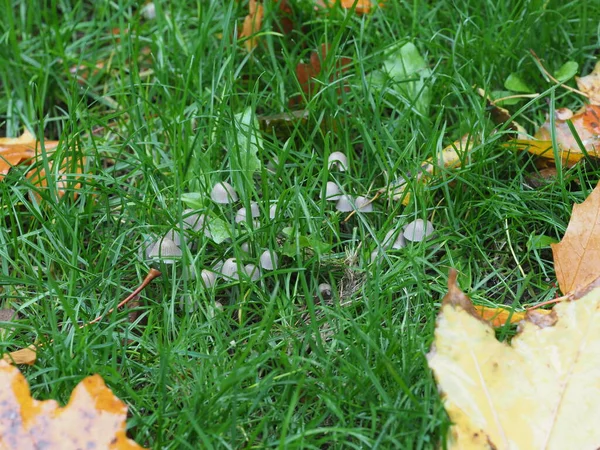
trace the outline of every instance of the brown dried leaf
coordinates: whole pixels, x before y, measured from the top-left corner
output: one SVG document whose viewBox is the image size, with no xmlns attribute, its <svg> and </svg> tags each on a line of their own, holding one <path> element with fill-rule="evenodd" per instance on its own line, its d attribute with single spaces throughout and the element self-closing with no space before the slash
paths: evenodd
<svg viewBox="0 0 600 450">
<path fill-rule="evenodd" d="M 72 450 L 88 448 L 118 450 L 143 449 L 133 441 L 127 438 L 125 433 L 126 405 L 113 394 L 98 374 L 83 379 L 73 391 L 68 405 L 60 408 L 55 400 L 38 401 L 31 398 L 28 383 L 18 369 L 12 367 L 4 361 L 0 361 L 0 440 L 0 448 L 10 450 L 37 448 Z"/>
<path fill-rule="evenodd" d="M 11 364 L 20 365 L 20 364 L 31 365 L 35 363 L 37 356 L 37 350 L 34 345 L 30 345 L 30 346 L 19 350 L 8 353 L 3 355 L 2 360 L 7 363 Z"/>
<path fill-rule="evenodd" d="M 579 90 L 588 95 L 589 100 L 592 105 L 600 105 L 600 61 L 598 61 L 595 66 L 592 72 L 586 76 L 582 77 L 575 77 Z"/>
<path fill-rule="evenodd" d="M 30 132 L 25 131 L 19 138 L 0 138 L 0 182 L 11 168 L 16 165 L 20 164 L 24 162 L 32 163 L 34 158 L 41 148 L 39 142 Z M 44 148 L 48 151 L 54 150 L 58 145 L 58 141 L 54 141 L 44 140 Z"/>
<path fill-rule="evenodd" d="M 249 0 L 249 12 L 243 23 L 242 30 L 239 36 L 239 39 L 245 39 L 244 44 L 245 48 L 249 52 L 255 48 L 258 44 L 258 38 L 254 35 L 261 30 L 262 22 L 264 15 L 264 6 L 256 0 Z"/>
<path fill-rule="evenodd" d="M 552 249 L 556 273 L 560 289 L 563 293 L 567 294 L 584 287 L 600 276 L 600 183 L 583 203 L 574 205 L 572 215 L 563 239 L 558 244 L 552 244 Z"/>
</svg>

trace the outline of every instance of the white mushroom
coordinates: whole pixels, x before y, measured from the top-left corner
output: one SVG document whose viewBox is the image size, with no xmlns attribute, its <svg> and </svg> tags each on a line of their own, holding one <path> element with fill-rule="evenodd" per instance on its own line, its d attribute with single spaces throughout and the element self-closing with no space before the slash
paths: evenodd
<svg viewBox="0 0 600 450">
<path fill-rule="evenodd" d="M 327 283 L 320 283 L 318 287 L 319 294 L 324 298 L 330 298 L 332 294 L 332 286 Z"/>
<path fill-rule="evenodd" d="M 341 212 L 349 212 L 353 210 L 354 209 L 353 204 L 354 202 L 352 197 L 348 195 L 341 195 L 338 200 L 336 204 L 336 210 L 340 211 Z"/>
<path fill-rule="evenodd" d="M 326 182 L 325 193 L 325 199 L 328 201 L 336 201 L 340 198 L 341 194 L 341 192 L 338 186 L 335 182 Z"/>
<path fill-rule="evenodd" d="M 390 248 L 394 249 L 398 249 L 402 248 L 406 246 L 405 238 L 402 232 L 398 233 L 398 230 L 392 228 L 386 235 L 382 243 L 383 248 L 386 249 Z M 398 236 L 394 239 L 397 232 Z"/>
<path fill-rule="evenodd" d="M 371 212 L 373 212 L 373 207 L 371 201 L 371 200 L 366 197 L 362 196 L 360 196 L 356 198 L 355 203 L 356 209 L 360 212 L 366 213 Z"/>
<path fill-rule="evenodd" d="M 215 202 L 221 204 L 226 204 L 235 202 L 238 200 L 238 196 L 233 187 L 229 183 L 225 182 L 221 182 L 216 184 L 213 188 L 211 192 L 211 199 Z"/>
<path fill-rule="evenodd" d="M 235 218 L 235 222 L 237 223 L 242 222 L 247 220 L 248 213 L 247 212 L 247 208 L 243 207 L 237 211 Z M 251 218 L 255 218 L 260 216 L 260 212 L 258 204 L 256 202 L 252 202 L 250 206 Z"/>
<path fill-rule="evenodd" d="M 346 171 L 348 167 L 348 163 L 347 158 L 345 154 L 341 152 L 334 152 L 329 155 L 328 161 L 328 165 L 329 169 L 335 168 L 340 171 Z"/>
<path fill-rule="evenodd" d="M 203 283 L 206 288 L 211 288 L 215 285 L 216 281 L 216 275 L 214 272 L 204 269 L 201 272 L 201 278 Z"/>
<path fill-rule="evenodd" d="M 259 269 L 256 265 L 252 264 L 248 264 L 243 267 L 245 274 L 249 277 L 251 281 L 257 281 L 260 277 L 260 273 Z"/>
<path fill-rule="evenodd" d="M 176 260 L 172 258 L 178 258 L 182 256 L 182 252 L 178 245 L 171 239 L 164 237 L 156 242 L 150 249 L 147 254 L 148 258 L 152 259 L 157 258 L 162 259 L 164 263 L 169 264 L 173 264 Z"/>
<path fill-rule="evenodd" d="M 225 278 L 229 278 L 238 279 L 238 273 L 237 275 L 238 268 L 237 261 L 233 258 L 228 258 L 223 264 L 220 270 L 221 275 Z"/>
<path fill-rule="evenodd" d="M 153 2 L 149 2 L 141 9 L 141 13 L 143 17 L 147 20 L 151 20 L 155 19 L 156 15 L 156 8 L 154 3 Z"/>
<path fill-rule="evenodd" d="M 278 207 L 277 204 L 274 204 L 270 206 L 269 211 L 269 217 L 271 220 L 275 219 L 277 212 Z"/>
<path fill-rule="evenodd" d="M 242 251 L 249 254 L 250 252 L 250 246 L 248 242 L 245 242 L 241 244 L 240 249 Z"/>
<path fill-rule="evenodd" d="M 273 270 L 277 268 L 278 262 L 278 257 L 276 253 L 268 250 L 265 250 L 260 256 L 259 260 L 259 264 L 262 269 L 269 270 Z"/>
<path fill-rule="evenodd" d="M 183 211 L 183 225 L 184 229 L 191 229 L 196 232 L 202 231 L 205 236 L 209 238 L 213 238 L 209 227 L 209 217 L 204 214 L 200 214 L 196 213 L 191 209 L 187 209 Z"/>
<path fill-rule="evenodd" d="M 431 222 L 420 219 L 416 219 L 405 226 L 403 234 L 405 239 L 412 242 L 419 242 L 424 240 L 429 236 L 433 234 L 434 228 Z"/>
</svg>

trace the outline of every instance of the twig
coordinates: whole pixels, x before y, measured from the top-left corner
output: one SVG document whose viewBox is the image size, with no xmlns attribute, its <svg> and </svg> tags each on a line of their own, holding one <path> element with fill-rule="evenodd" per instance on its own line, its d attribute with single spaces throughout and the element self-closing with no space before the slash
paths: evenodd
<svg viewBox="0 0 600 450">
<path fill-rule="evenodd" d="M 381 189 L 380 191 L 377 191 L 373 198 L 372 198 L 361 207 L 364 207 L 369 205 L 372 203 L 379 198 L 379 197 L 382 193 Z M 352 216 L 356 214 L 357 210 L 355 208 L 342 222 L 342 223 L 346 223 Z"/>
<path fill-rule="evenodd" d="M 111 308 L 107 313 L 107 315 L 112 313 L 116 309 L 120 308 L 133 299 L 147 286 L 157 277 L 161 276 L 161 272 L 157 270 L 152 268 L 148 274 L 139 286 L 128 296 L 117 305 L 116 308 Z M 93 320 L 87 323 L 80 326 L 80 329 L 92 324 L 99 322 L 105 315 L 100 315 Z"/>
<path fill-rule="evenodd" d="M 533 49 L 530 49 L 530 52 L 538 64 L 543 73 L 551 80 L 555 83 L 560 85 L 564 88 L 568 90 L 581 95 L 589 99 L 589 95 L 586 94 L 561 82 L 551 75 L 544 66 L 540 59 L 534 51 Z"/>
</svg>

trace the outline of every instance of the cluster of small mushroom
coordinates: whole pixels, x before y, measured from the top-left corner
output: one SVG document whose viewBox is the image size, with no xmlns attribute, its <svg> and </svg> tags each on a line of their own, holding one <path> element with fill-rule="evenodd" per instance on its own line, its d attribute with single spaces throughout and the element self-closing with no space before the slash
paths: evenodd
<svg viewBox="0 0 600 450">
<path fill-rule="evenodd" d="M 368 213 L 373 211 L 373 207 L 371 201 L 367 197 L 361 196 L 354 198 L 351 196 L 346 194 L 342 194 L 340 189 L 337 183 L 330 181 L 326 183 L 325 192 L 325 199 L 328 201 L 336 201 L 335 209 L 341 212 L 350 212 L 356 209 L 358 212 Z M 328 159 L 328 166 L 330 170 L 335 169 L 343 172 L 348 169 L 348 163 L 346 155 L 341 152 L 332 152 Z"/>
<path fill-rule="evenodd" d="M 151 260 L 159 259 L 166 264 L 173 264 L 183 256 L 182 247 L 186 245 L 185 238 L 195 233 L 202 232 L 208 239 L 213 239 L 210 226 L 210 218 L 203 214 L 199 214 L 189 208 L 183 211 L 183 241 L 181 232 L 176 229 L 169 230 L 165 235 L 149 245 L 146 250 L 146 257 Z M 214 286 L 219 276 L 226 280 L 231 281 L 247 278 L 252 281 L 259 280 L 261 271 L 276 270 L 278 263 L 278 257 L 276 253 L 266 249 L 258 258 L 258 265 L 250 263 L 244 265 L 239 261 L 233 258 L 218 262 L 210 269 L 203 269 L 200 273 L 200 278 L 206 287 Z M 212 201 L 218 204 L 229 204 L 236 203 L 239 198 L 233 187 L 228 182 L 219 182 L 213 188 L 210 195 Z M 255 228 L 259 226 L 258 218 L 260 214 L 258 203 L 252 202 L 249 209 L 242 207 L 235 213 L 235 224 L 250 220 Z M 276 212 L 276 204 L 269 209 L 269 218 L 274 219 Z M 244 253 L 249 254 L 250 250 L 248 243 L 243 243 L 240 248 Z M 190 267 L 190 276 L 195 279 L 196 272 L 194 267 Z"/>
<path fill-rule="evenodd" d="M 406 246 L 406 242 L 420 242 L 432 236 L 435 231 L 433 225 L 430 221 L 425 221 L 421 219 L 417 219 L 403 226 L 402 231 L 398 233 L 398 229 L 393 229 L 388 232 L 384 238 L 382 243 L 382 247 L 384 250 L 393 249 L 400 249 Z M 371 254 L 371 262 L 375 262 L 380 254 L 379 250 L 374 250 Z"/>
</svg>

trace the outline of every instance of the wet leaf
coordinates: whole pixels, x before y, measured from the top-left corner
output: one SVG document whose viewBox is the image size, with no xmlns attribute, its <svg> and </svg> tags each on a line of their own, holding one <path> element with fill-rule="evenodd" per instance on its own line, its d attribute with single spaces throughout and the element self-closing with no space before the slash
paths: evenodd
<svg viewBox="0 0 600 450">
<path fill-rule="evenodd" d="M 579 90 L 588 95 L 590 103 L 593 105 L 600 105 L 600 61 L 596 63 L 596 64 L 592 72 L 586 76 L 582 77 L 576 77 L 576 80 Z"/>
<path fill-rule="evenodd" d="M 0 402 L 2 413 L 0 420 L 0 442 L 3 449 L 16 450 L 35 448 L 60 449 L 62 450 L 91 449 L 131 450 L 143 448 L 126 437 L 125 426 L 127 407 L 110 390 L 98 374 L 83 379 L 73 391 L 68 404 L 61 409 L 55 400 L 38 401 L 31 398 L 28 383 L 20 372 L 3 361 L 0 361 Z"/>
<path fill-rule="evenodd" d="M 558 244 L 552 244 L 552 249 L 556 273 L 560 289 L 565 295 L 587 285 L 600 276 L 600 183 L 586 199 L 583 203 L 574 205 L 572 215 L 563 239 Z"/>
<path fill-rule="evenodd" d="M 597 405 L 600 400 L 600 329 L 597 325 L 600 320 L 600 291 L 597 287 L 575 302 L 562 302 L 555 306 L 552 313 L 534 318 L 528 316 L 520 325 L 520 332 L 509 344 L 497 341 L 493 328 L 476 316 L 468 299 L 450 278 L 449 293 L 445 298 L 437 322 L 434 343 L 428 357 L 429 365 L 434 372 L 446 410 L 453 425 L 448 432 L 447 449 L 535 449 L 598 448 L 600 444 L 600 429 L 596 426 L 600 417 Z"/>
<path fill-rule="evenodd" d="M 561 82 L 565 82 L 569 80 L 574 77 L 577 73 L 579 66 L 577 62 L 572 61 L 568 61 L 568 62 L 564 64 L 555 72 L 554 76 L 557 80 Z"/>
</svg>

